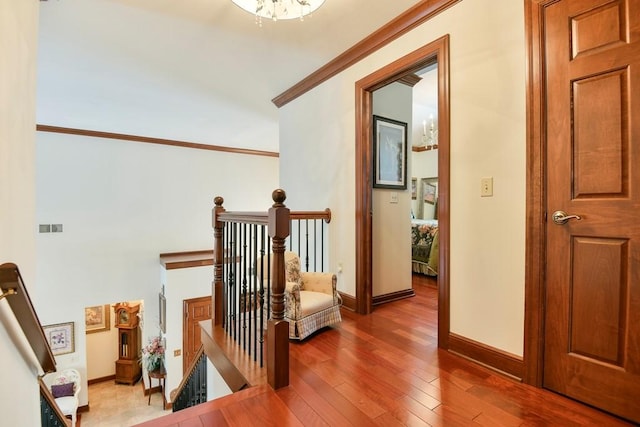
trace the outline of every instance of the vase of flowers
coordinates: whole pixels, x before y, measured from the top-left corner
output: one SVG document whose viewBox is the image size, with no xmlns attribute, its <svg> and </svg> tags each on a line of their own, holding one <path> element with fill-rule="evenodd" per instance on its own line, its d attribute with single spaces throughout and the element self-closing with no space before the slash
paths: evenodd
<svg viewBox="0 0 640 427">
<path fill-rule="evenodd" d="M 158 336 L 149 339 L 149 344 L 142 349 L 143 354 L 142 358 L 146 368 L 148 372 L 159 370 L 161 369 L 163 362 L 165 351 L 161 338 Z"/>
</svg>

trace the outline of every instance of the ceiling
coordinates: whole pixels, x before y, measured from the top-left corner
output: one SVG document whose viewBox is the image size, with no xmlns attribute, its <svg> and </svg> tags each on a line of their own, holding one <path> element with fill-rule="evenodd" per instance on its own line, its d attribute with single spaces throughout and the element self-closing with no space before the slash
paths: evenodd
<svg viewBox="0 0 640 427">
<path fill-rule="evenodd" d="M 278 111 L 271 101 L 275 97 L 395 17 L 416 4 L 419 0 L 374 1 L 368 0 L 326 0 L 324 5 L 304 21 L 264 21 L 262 27 L 256 25 L 254 16 L 240 9 L 228 0 L 51 0 L 40 3 L 37 104 L 37 122 L 41 124 L 164 138 L 207 144 L 272 151 L 278 151 Z"/>
</svg>

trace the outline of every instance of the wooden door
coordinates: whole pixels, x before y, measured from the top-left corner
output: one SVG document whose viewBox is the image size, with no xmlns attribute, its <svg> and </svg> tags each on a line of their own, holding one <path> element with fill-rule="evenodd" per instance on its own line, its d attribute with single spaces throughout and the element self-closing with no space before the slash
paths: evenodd
<svg viewBox="0 0 640 427">
<path fill-rule="evenodd" d="M 189 366 L 193 360 L 201 344 L 200 329 L 198 322 L 206 320 L 210 320 L 212 311 L 211 296 L 206 296 L 183 301 L 183 377 Z"/>
<path fill-rule="evenodd" d="M 547 3 L 543 14 L 546 97 L 547 241 L 545 314 L 544 387 L 640 423 L 640 69 L 640 0 L 561 0 Z M 555 224 L 551 216 L 557 211 L 580 216 L 561 225 Z"/>
</svg>

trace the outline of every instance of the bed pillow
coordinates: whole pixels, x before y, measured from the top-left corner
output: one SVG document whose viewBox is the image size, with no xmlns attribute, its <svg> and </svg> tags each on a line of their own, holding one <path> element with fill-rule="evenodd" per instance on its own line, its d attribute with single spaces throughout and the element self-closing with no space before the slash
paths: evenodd
<svg viewBox="0 0 640 427">
<path fill-rule="evenodd" d="M 55 384 L 51 386 L 51 390 L 54 397 L 54 398 L 58 398 L 68 396 L 73 396 L 74 394 L 74 383 L 66 383 L 64 384 Z"/>
</svg>

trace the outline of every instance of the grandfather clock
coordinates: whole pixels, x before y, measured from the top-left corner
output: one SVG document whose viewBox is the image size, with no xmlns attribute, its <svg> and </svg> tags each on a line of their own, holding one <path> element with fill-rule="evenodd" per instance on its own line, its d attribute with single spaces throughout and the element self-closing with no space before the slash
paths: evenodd
<svg viewBox="0 0 640 427">
<path fill-rule="evenodd" d="M 140 341 L 138 325 L 139 320 L 137 315 L 140 309 L 139 305 L 130 305 L 127 303 L 119 303 L 114 306 L 115 316 L 115 327 L 118 328 L 118 359 L 115 363 L 116 367 L 115 382 L 133 385 L 141 378 L 140 354 Z"/>
</svg>

